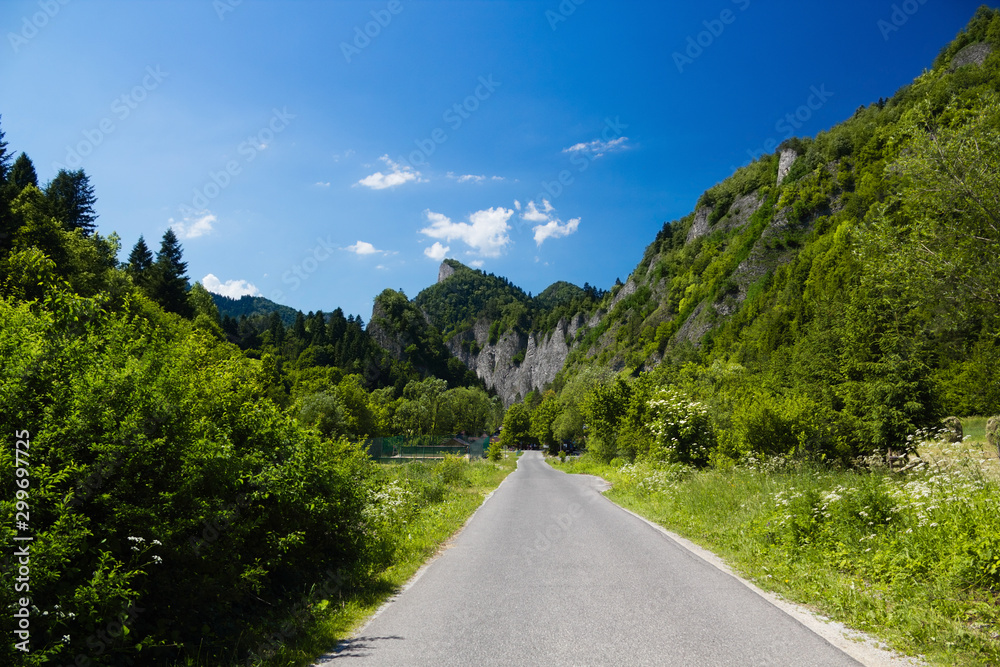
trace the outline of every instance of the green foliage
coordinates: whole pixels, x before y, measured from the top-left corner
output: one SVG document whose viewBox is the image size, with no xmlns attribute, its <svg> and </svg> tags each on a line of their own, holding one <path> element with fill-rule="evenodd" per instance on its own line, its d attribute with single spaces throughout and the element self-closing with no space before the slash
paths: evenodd
<svg viewBox="0 0 1000 667">
<path fill-rule="evenodd" d="M 504 416 L 500 440 L 501 447 L 514 447 L 526 442 L 531 438 L 531 416 L 527 408 L 523 404 L 517 403 L 509 407 Z"/>
<path fill-rule="evenodd" d="M 559 402 L 554 391 L 549 390 L 544 396 L 540 402 L 530 414 L 530 432 L 532 437 L 541 444 L 548 447 L 553 454 L 558 450 L 559 442 L 554 432 L 554 423 L 562 411 L 563 407 Z"/>
<path fill-rule="evenodd" d="M 488 448 L 487 455 L 488 459 L 493 462 L 498 462 L 504 457 L 504 448 L 499 439 L 491 441 L 491 442 Z"/>
<path fill-rule="evenodd" d="M 700 466 L 708 463 L 710 454 L 715 446 L 715 435 L 712 429 L 707 408 L 701 404 L 690 400 L 675 389 L 666 388 L 660 390 L 649 400 L 648 405 L 651 418 L 650 428 L 655 439 L 649 451 L 649 457 L 656 460 Z"/>
<path fill-rule="evenodd" d="M 138 298 L 116 313 L 66 294 L 51 297 L 44 311 L 0 301 L 0 347 L 7 362 L 0 370 L 0 391 L 5 407 L 0 418 L 4 431 L 26 430 L 31 433 L 32 524 L 33 534 L 32 598 L 43 602 L 50 616 L 38 616 L 31 630 L 40 661 L 69 662 L 78 654 L 90 652 L 85 639 L 131 604 L 157 613 L 138 616 L 130 630 L 128 648 L 141 643 L 152 659 L 164 659 L 201 646 L 202 656 L 229 653 L 241 626 L 229 620 L 237 609 L 244 625 L 264 616 L 272 606 L 314 581 L 325 568 L 357 568 L 368 548 L 366 534 L 356 530 L 364 500 L 359 482 L 367 475 L 364 455 L 346 444 L 323 441 L 300 430 L 270 402 L 262 399 L 264 385 L 259 362 L 242 358 L 236 350 L 191 327 L 158 319 L 155 308 Z M 4 453 L 2 476 L 12 478 L 13 457 Z M 13 504 L 4 501 L 5 526 L 13 526 Z M 14 590 L 4 587 L 2 604 L 9 607 Z M 74 612 L 73 619 L 51 611 L 54 606 Z"/>
<path fill-rule="evenodd" d="M 599 461 L 608 462 L 618 456 L 618 439 L 622 416 L 626 413 L 633 388 L 620 376 L 607 382 L 596 385 L 584 400 L 582 407 L 588 431 L 588 449 Z"/>
</svg>

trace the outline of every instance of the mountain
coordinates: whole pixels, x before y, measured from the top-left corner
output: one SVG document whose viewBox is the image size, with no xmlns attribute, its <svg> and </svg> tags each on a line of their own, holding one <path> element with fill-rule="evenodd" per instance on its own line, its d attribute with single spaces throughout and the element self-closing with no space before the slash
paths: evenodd
<svg viewBox="0 0 1000 667">
<path fill-rule="evenodd" d="M 219 312 L 221 318 L 230 317 L 237 320 L 242 316 L 251 317 L 259 315 L 267 316 L 273 313 L 278 313 L 284 325 L 289 326 L 294 324 L 298 311 L 290 307 L 279 304 L 263 297 L 245 295 L 238 299 L 212 293 L 212 297 Z"/>
<path fill-rule="evenodd" d="M 989 157 L 980 148 L 997 144 L 989 133 L 1000 90 L 1000 12 L 983 6 L 956 40 L 943 49 L 931 68 L 890 97 L 859 108 L 851 118 L 813 138 L 793 138 L 702 194 L 690 215 L 664 224 L 625 283 L 605 292 L 558 282 L 533 298 L 509 281 L 447 259 L 440 267 L 437 283 L 422 291 L 411 303 L 451 352 L 509 404 L 550 386 L 559 391 L 588 367 L 636 374 L 654 369 L 705 374 L 706 386 L 724 386 L 713 368 L 731 368 L 744 382 L 808 397 L 851 422 L 850 431 L 880 442 L 939 413 L 1000 410 L 1000 389 L 982 373 L 992 359 L 1000 362 L 1000 344 L 995 335 L 1000 309 L 986 286 L 998 272 L 988 234 L 962 233 L 942 225 L 978 204 L 965 200 L 950 175 L 957 168 L 979 178 L 984 191 L 991 192 Z M 932 219 L 925 213 L 948 203 L 925 195 L 930 191 L 948 191 L 954 202 Z M 950 131 L 954 138 L 948 156 L 934 154 L 935 141 Z"/>
</svg>

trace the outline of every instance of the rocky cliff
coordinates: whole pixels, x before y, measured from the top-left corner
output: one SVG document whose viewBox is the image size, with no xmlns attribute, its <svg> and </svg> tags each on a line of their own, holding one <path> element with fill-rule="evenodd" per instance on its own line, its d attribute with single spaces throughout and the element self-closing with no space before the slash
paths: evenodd
<svg viewBox="0 0 1000 667">
<path fill-rule="evenodd" d="M 547 334 L 535 332 L 524 334 L 512 331 L 501 335 L 494 344 L 489 342 L 491 322 L 481 319 L 471 330 L 455 336 L 448 342 L 449 350 L 484 381 L 488 387 L 495 389 L 506 407 L 521 399 L 532 390 L 541 390 L 555 379 L 557 373 L 562 369 L 578 331 L 587 322 L 581 313 L 568 320 L 560 320 L 554 331 Z"/>
</svg>

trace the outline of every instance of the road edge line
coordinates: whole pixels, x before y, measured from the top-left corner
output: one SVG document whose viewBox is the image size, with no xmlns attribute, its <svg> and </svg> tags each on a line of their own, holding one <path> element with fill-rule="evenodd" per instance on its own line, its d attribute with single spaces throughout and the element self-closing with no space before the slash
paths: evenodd
<svg viewBox="0 0 1000 667">
<path fill-rule="evenodd" d="M 485 496 L 480 504 L 459 528 L 440 544 L 436 551 L 421 566 L 401 587 L 399 591 L 388 598 L 354 633 L 338 642 L 332 650 L 320 657 L 334 656 L 345 648 L 349 648 L 349 642 L 361 636 L 367 627 L 383 613 L 386 609 L 419 580 L 430 566 L 434 564 L 447 550 L 450 544 L 462 534 L 478 513 L 511 476 L 518 472 L 521 459 L 518 459 L 516 468 L 503 479 L 499 485 Z"/>
<path fill-rule="evenodd" d="M 684 549 L 713 567 L 734 578 L 750 590 L 767 601 L 846 654 L 868 667 L 925 667 L 928 663 L 895 652 L 880 640 L 783 598 L 774 593 L 764 590 L 738 574 L 717 554 L 671 531 L 604 496 L 610 502 L 625 512 L 639 519 L 658 531 Z"/>
</svg>

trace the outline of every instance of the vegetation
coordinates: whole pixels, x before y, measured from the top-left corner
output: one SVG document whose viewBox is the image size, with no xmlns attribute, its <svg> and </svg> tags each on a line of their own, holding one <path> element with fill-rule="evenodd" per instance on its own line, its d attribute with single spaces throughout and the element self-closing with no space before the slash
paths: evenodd
<svg viewBox="0 0 1000 667">
<path fill-rule="evenodd" d="M 555 329 L 560 319 L 568 319 L 578 313 L 592 312 L 604 297 L 605 292 L 587 284 L 582 288 L 563 281 L 555 283 L 533 298 L 505 278 L 470 268 L 454 260 L 449 259 L 444 261 L 454 272 L 447 279 L 423 290 L 414 300 L 414 304 L 447 339 L 459 333 L 470 330 L 478 320 L 491 323 L 489 342 L 496 343 L 500 336 L 510 331 L 525 334 L 532 332 L 547 333 Z"/>
<path fill-rule="evenodd" d="M 664 225 L 630 279 L 633 290 L 605 297 L 603 322 L 581 337 L 554 386 L 557 402 L 582 406 L 590 450 L 599 459 L 689 460 L 663 438 L 684 442 L 679 426 L 692 427 L 690 420 L 665 415 L 650 403 L 653 395 L 667 396 L 671 405 L 692 407 L 704 421 L 704 435 L 692 439 L 709 448 L 687 462 L 725 466 L 753 455 L 850 462 L 860 455 L 906 448 L 907 437 L 947 416 L 1000 413 L 1000 387 L 993 371 L 1000 357 L 999 214 L 995 194 L 1000 188 L 1000 12 L 984 7 L 929 71 L 891 98 L 860 109 L 851 119 L 814 139 L 794 139 L 781 146 L 799 155 L 781 184 L 777 183 L 777 155 L 765 156 L 704 194 L 698 214 Z M 577 376 L 589 374 L 594 365 L 622 369 L 618 377 L 604 377 L 581 398 L 565 395 Z M 985 62 L 951 66 L 963 47 L 983 42 L 993 47 Z M 708 230 L 693 228 L 699 216 L 707 216 Z"/>
<path fill-rule="evenodd" d="M 509 469 L 451 459 L 434 468 L 405 468 L 388 472 L 371 462 L 358 442 L 368 435 L 492 430 L 500 422 L 499 404 L 479 387 L 454 386 L 408 367 L 393 368 L 357 318 L 298 313 L 290 328 L 273 312 L 262 329 L 260 319 L 222 320 L 214 298 L 199 284 L 189 285 L 179 239 L 168 229 L 155 256 L 140 238 L 125 264 L 118 263 L 119 237 L 97 233 L 93 190 L 83 171 L 60 175 L 42 190 L 25 154 L 12 165 L 0 132 L 0 398 L 0 429 L 23 440 L 22 449 L 0 448 L 0 476 L 7 490 L 0 502 L 5 540 L 30 532 L 31 653 L 23 654 L 8 641 L 0 651 L 3 664 L 132 664 L 140 652 L 143 664 L 241 664 L 269 654 L 275 628 L 300 627 L 335 602 L 351 600 L 355 608 L 384 595 L 461 522 Z M 23 594 L 8 577 L 0 588 L 0 606 L 10 609 Z M 15 571 L 16 556 L 9 550 L 0 560 L 4 572 Z M 411 518 L 405 537 L 393 517 Z M 29 517 L 26 528 L 14 522 L 17 511 Z"/>
</svg>

